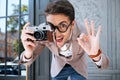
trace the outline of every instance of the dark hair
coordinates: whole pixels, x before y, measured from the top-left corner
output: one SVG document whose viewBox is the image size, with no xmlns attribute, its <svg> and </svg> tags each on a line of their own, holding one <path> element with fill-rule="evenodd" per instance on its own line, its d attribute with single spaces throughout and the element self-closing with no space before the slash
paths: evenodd
<svg viewBox="0 0 120 80">
<path fill-rule="evenodd" d="M 75 16 L 74 8 L 73 7 L 71 3 L 67 0 L 56 0 L 54 1 L 49 3 L 46 8 L 45 11 L 45 15 L 47 16 L 49 14 L 62 14 L 66 16 L 68 16 L 68 17 L 72 22 L 74 20 Z"/>
</svg>

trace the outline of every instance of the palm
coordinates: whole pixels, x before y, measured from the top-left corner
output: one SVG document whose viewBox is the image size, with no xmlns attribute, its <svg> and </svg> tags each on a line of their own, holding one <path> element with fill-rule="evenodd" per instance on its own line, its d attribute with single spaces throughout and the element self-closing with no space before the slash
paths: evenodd
<svg viewBox="0 0 120 80">
<path fill-rule="evenodd" d="M 99 37 L 101 29 L 101 27 L 99 27 L 97 32 L 95 35 L 94 27 L 94 23 L 92 20 L 91 25 L 88 25 L 88 21 L 86 20 L 85 19 L 85 24 L 87 32 L 87 34 L 82 33 L 78 39 L 78 41 L 79 45 L 83 48 L 88 55 L 93 55 L 97 54 L 97 53 L 99 49 Z"/>
</svg>

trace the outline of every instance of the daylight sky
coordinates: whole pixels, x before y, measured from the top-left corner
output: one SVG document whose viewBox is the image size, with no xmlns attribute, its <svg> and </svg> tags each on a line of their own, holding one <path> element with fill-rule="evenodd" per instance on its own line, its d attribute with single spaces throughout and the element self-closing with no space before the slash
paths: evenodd
<svg viewBox="0 0 120 80">
<path fill-rule="evenodd" d="M 5 32 L 5 18 L 2 18 L 1 17 L 4 17 L 6 14 L 6 0 L 0 0 L 0 22 L 0 26 L 1 32 Z M 8 16 L 9 16 L 13 13 L 12 10 L 13 12 L 13 8 L 12 4 L 14 4 L 18 5 L 19 4 L 19 0 L 8 0 Z M 21 0 L 21 3 L 27 5 L 28 5 L 28 0 Z"/>
</svg>

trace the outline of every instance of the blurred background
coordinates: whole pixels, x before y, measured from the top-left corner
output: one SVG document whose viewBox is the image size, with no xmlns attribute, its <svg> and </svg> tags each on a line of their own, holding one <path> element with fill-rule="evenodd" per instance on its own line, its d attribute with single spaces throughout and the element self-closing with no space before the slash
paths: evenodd
<svg viewBox="0 0 120 80">
<path fill-rule="evenodd" d="M 45 21 L 44 12 L 44 10 L 48 2 L 53 1 L 51 0 L 0 0 L 0 80 L 25 80 L 26 78 L 26 70 L 25 66 L 21 65 L 18 65 L 17 61 L 18 62 L 20 58 L 20 55 L 24 49 L 21 42 L 20 37 L 22 28 L 26 22 L 30 22 L 32 26 L 33 25 L 38 25 L 43 22 Z M 108 56 L 110 60 L 110 65 L 108 69 L 104 70 L 98 70 L 94 63 L 87 57 L 86 56 L 88 63 L 88 80 L 120 80 L 120 64 L 119 60 L 120 56 L 120 37 L 119 39 L 120 31 L 120 15 L 119 17 L 120 11 L 120 0 L 69 0 L 73 5 L 75 9 L 76 14 L 75 15 L 76 19 L 80 26 L 80 28 L 84 28 L 84 20 L 86 17 L 89 21 L 94 19 L 95 23 L 95 27 L 97 30 L 98 25 L 102 25 L 102 32 L 100 41 L 104 54 L 108 55 Z M 51 55 L 51 52 L 47 49 L 49 48 L 45 48 L 42 53 L 30 67 L 29 66 L 28 73 L 28 79 L 31 80 L 50 80 L 51 76 L 50 75 Z"/>
<path fill-rule="evenodd" d="M 9 80 L 11 79 L 7 77 L 19 76 L 20 75 L 21 77 L 26 76 L 26 71 L 25 66 L 21 65 L 17 65 L 19 64 L 17 63 L 19 59 L 20 53 L 24 50 L 22 44 L 21 45 L 20 35 L 22 27 L 27 21 L 28 23 L 29 17 L 28 18 L 29 14 L 29 0 L 0 0 L 0 80 Z M 13 80 L 12 78 L 11 80 Z"/>
</svg>

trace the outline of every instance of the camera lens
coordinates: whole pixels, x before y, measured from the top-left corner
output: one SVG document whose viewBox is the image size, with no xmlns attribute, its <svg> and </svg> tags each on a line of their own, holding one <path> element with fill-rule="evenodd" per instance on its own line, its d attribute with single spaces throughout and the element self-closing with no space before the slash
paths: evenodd
<svg viewBox="0 0 120 80">
<path fill-rule="evenodd" d="M 38 40 L 43 40 L 44 38 L 44 32 L 42 31 L 38 31 L 34 32 L 34 37 Z"/>
</svg>

